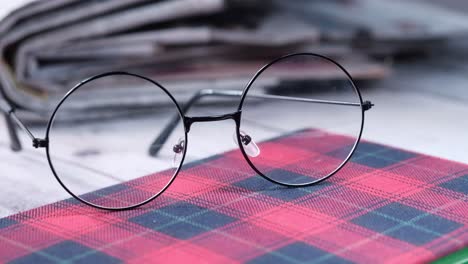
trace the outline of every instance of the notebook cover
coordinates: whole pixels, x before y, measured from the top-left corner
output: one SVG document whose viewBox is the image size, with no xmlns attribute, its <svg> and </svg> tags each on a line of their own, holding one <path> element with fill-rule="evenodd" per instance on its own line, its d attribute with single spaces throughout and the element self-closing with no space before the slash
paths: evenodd
<svg viewBox="0 0 468 264">
<path fill-rule="evenodd" d="M 53 263 L 57 262 L 84 263 L 152 262 L 157 263 L 350 263 L 416 263 L 432 261 L 468 246 L 468 165 L 461 164 L 368 142 L 362 142 L 351 161 L 338 173 L 323 183 L 310 187 L 293 189 L 276 185 L 255 174 L 249 167 L 238 150 L 233 151 L 188 164 L 165 193 L 154 201 L 138 209 L 120 212 L 107 212 L 91 208 L 72 199 L 66 200 L 0 219 L 0 262 L 25 263 Z M 288 135 L 264 143 L 283 147 L 288 162 L 270 164 L 274 173 L 301 175 L 314 158 L 330 159 L 339 152 L 337 141 L 341 136 L 332 135 L 320 144 L 328 150 L 317 156 L 306 143 L 297 150 L 288 143 L 299 138 L 295 135 Z M 158 177 L 158 173 L 118 186 L 109 187 L 108 192 L 119 192 L 149 184 Z M 305 136 L 313 130 L 299 132 Z"/>
</svg>

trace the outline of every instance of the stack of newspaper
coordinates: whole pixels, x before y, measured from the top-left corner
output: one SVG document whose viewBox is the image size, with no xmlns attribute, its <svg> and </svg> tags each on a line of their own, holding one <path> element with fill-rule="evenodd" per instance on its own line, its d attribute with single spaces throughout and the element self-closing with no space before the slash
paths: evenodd
<svg viewBox="0 0 468 264">
<path fill-rule="evenodd" d="M 263 63 L 275 57 L 298 51 L 314 52 L 330 56 L 343 63 L 356 80 L 377 80 L 385 77 L 389 72 L 387 64 L 371 59 L 374 55 L 387 56 L 401 52 L 431 49 L 448 38 L 468 31 L 468 20 L 463 16 L 425 4 L 394 1 L 356 0 L 352 1 L 328 0 L 307 1 L 257 0 L 104 0 L 97 1 L 69 0 L 34 1 L 22 0 L 3 6 L 3 18 L 0 23 L 0 76 L 2 97 L 17 106 L 33 119 L 44 119 L 64 94 L 79 81 L 92 75 L 110 71 L 126 71 L 145 75 L 161 83 L 179 100 L 183 100 L 201 88 L 225 89 L 230 88 L 242 89 L 248 80 Z M 91 114 L 96 117 L 139 109 L 153 108 L 158 105 L 158 98 L 153 97 L 154 91 L 146 87 L 127 87 L 117 82 L 91 92 L 70 110 L 70 118 L 88 118 Z M 334 78 L 333 74 L 327 74 L 328 78 Z"/>
</svg>

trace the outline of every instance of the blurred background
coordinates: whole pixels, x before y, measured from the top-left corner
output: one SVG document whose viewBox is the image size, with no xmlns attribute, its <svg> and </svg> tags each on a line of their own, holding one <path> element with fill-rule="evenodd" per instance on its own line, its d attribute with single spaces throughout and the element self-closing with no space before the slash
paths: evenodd
<svg viewBox="0 0 468 264">
<path fill-rule="evenodd" d="M 199 89 L 242 90 L 256 72 L 266 63 L 277 57 L 294 52 L 312 52 L 327 56 L 341 63 L 351 75 L 365 100 L 370 100 L 376 105 L 366 116 L 363 139 L 461 162 L 468 163 L 467 147 L 468 115 L 468 2 L 459 0 L 442 1 L 438 0 L 385 1 L 381 0 L 296 0 L 292 1 L 228 0 L 116 0 L 96 1 L 54 0 L 50 1 L 16 1 L 0 8 L 0 75 L 2 99 L 17 107 L 19 116 L 32 126 L 35 134 L 42 138 L 51 113 L 65 93 L 85 78 L 108 71 L 124 71 L 143 75 L 156 81 L 169 91 L 181 106 Z M 111 175 L 127 172 L 136 174 L 117 180 L 121 181 L 170 167 L 174 159 L 170 143 L 167 156 L 151 161 L 143 159 L 133 153 L 141 143 L 140 155 L 147 154 L 146 148 L 163 128 L 176 111 L 173 102 L 152 85 L 139 85 L 116 78 L 110 78 L 77 94 L 62 107 L 56 121 L 63 123 L 54 133 L 58 150 L 57 161 L 66 175 L 103 165 Z M 17 155 L 10 152 L 6 126 L 2 123 L 0 127 L 0 169 L 3 197 L 0 201 L 0 216 L 68 197 L 54 181 L 43 153 L 29 147 L 28 138 L 23 138 L 25 150 Z M 186 163 L 236 148 L 233 142 L 234 123 L 227 121 L 214 124 L 198 124 L 190 134 L 190 144 Z M 348 78 L 341 72 L 327 70 L 325 63 L 314 63 L 313 74 L 300 72 L 292 68 L 283 68 L 279 82 L 301 74 L 309 81 L 326 83 Z M 212 115 L 233 112 L 239 104 L 239 98 L 207 98 L 190 110 L 189 115 Z M 290 120 L 289 129 L 301 129 L 311 126 L 292 116 L 310 115 L 301 112 L 299 107 L 282 107 L 283 119 Z M 266 108 L 253 118 L 278 123 L 278 115 L 271 114 L 274 108 Z M 353 124 L 360 122 L 345 115 L 339 117 L 316 114 L 315 121 L 338 118 Z M 258 134 L 258 141 L 286 132 L 281 128 L 275 133 Z M 89 177 L 82 192 L 109 185 L 112 181 L 91 187 Z M 267 80 L 261 87 L 275 89 L 276 78 Z M 319 96 L 311 89 L 302 87 L 302 92 L 309 97 Z M 298 92 L 292 88 L 274 90 L 280 94 Z M 178 143 L 183 132 L 179 124 L 179 134 L 169 141 Z M 81 186 L 83 179 L 72 178 Z"/>
</svg>

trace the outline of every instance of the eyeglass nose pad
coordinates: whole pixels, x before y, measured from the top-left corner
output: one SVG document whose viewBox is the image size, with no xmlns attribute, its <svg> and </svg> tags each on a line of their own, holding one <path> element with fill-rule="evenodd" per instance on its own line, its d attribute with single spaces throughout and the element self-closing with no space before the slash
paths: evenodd
<svg viewBox="0 0 468 264">
<path fill-rule="evenodd" d="M 185 146 L 185 142 L 182 138 L 178 138 L 180 139 L 176 142 L 178 143 L 174 145 L 173 148 L 174 155 L 172 164 L 173 168 L 178 168 L 180 165 L 182 159 Z"/>
<path fill-rule="evenodd" d="M 240 135 L 241 141 L 244 147 L 244 150 L 248 156 L 252 157 L 256 157 L 260 155 L 260 150 L 258 146 L 253 139 L 249 135 L 242 131 L 240 131 Z M 233 135 L 234 142 L 237 144 L 238 144 L 237 135 L 235 132 Z"/>
</svg>

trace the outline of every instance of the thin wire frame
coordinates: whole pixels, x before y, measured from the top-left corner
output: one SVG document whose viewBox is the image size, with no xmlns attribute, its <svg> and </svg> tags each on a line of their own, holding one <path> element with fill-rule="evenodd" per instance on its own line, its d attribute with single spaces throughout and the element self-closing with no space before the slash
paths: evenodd
<svg viewBox="0 0 468 264">
<path fill-rule="evenodd" d="M 351 75 L 344 67 L 334 60 L 328 57 L 319 54 L 303 52 L 304 53 L 297 53 L 285 55 L 274 60 L 265 65 L 256 73 L 243 90 L 240 102 L 237 110 L 240 112 L 240 119 L 236 126 L 236 133 L 238 145 L 244 158 L 252 169 L 259 175 L 271 182 L 288 187 L 308 187 L 319 183 L 333 176 L 345 166 L 351 158 L 360 142 L 364 128 L 365 118 L 365 113 L 368 109 L 364 102 L 360 91 L 357 87 Z M 247 154 L 241 141 L 240 129 L 242 120 L 242 108 L 249 91 L 256 80 L 262 73 L 273 65 L 278 62 L 296 56 L 311 56 L 326 60 L 341 69 L 345 74 L 349 80 L 356 95 L 359 100 L 359 104 L 361 111 L 361 121 L 359 133 L 353 146 L 349 154 L 337 168 L 325 176 L 305 184 L 290 184 L 277 181 L 267 176 L 256 167 Z"/>
<path fill-rule="evenodd" d="M 131 76 L 145 80 L 153 84 L 167 95 L 176 106 L 178 113 L 182 119 L 184 117 L 181 108 L 173 96 L 161 85 L 159 83 L 141 75 L 125 72 L 109 72 L 107 73 L 99 74 L 84 80 L 71 89 L 60 101 L 53 112 L 47 126 L 45 139 L 48 143 L 46 147 L 46 153 L 49 166 L 53 174 L 61 186 L 73 197 L 83 203 L 95 208 L 114 211 L 127 210 L 134 209 L 150 202 L 160 196 L 173 182 L 181 169 L 186 156 L 187 149 L 188 135 L 187 130 L 184 128 L 185 146 L 183 149 L 183 155 L 178 167 L 169 181 L 158 193 L 143 201 L 134 205 L 123 207 L 107 207 L 92 203 L 83 199 L 71 191 L 63 182 L 60 178 L 54 167 L 50 151 L 50 132 L 55 120 L 57 113 L 65 101 L 75 92 L 86 84 L 98 79 L 109 76 L 122 75 Z"/>
<path fill-rule="evenodd" d="M 47 157 L 48 163 L 52 172 L 59 183 L 72 197 L 85 204 L 95 208 L 113 211 L 130 210 L 146 204 L 152 201 L 161 195 L 174 181 L 183 166 L 188 148 L 188 134 L 193 123 L 200 122 L 210 122 L 231 119 L 235 121 L 236 125 L 236 133 L 238 145 L 244 158 L 253 170 L 261 176 L 271 182 L 288 187 L 304 187 L 316 184 L 325 180 L 332 176 L 342 168 L 349 160 L 354 153 L 361 139 L 362 133 L 364 126 L 364 112 L 372 108 L 373 104 L 369 101 L 363 102 L 361 94 L 348 71 L 337 62 L 325 56 L 313 53 L 294 53 L 276 59 L 267 64 L 260 69 L 247 84 L 243 90 L 223 91 L 216 91 L 208 89 L 198 91 L 188 102 L 182 109 L 167 89 L 157 82 L 149 78 L 137 74 L 125 72 L 110 72 L 97 75 L 84 80 L 75 86 L 63 97 L 54 110 L 48 122 L 45 137 L 44 139 L 36 138 L 26 126 L 21 121 L 16 115 L 14 107 L 10 105 L 5 105 L 0 100 L 0 110 L 2 110 L 7 118 L 7 122 L 14 122 L 27 133 L 33 142 L 33 146 L 37 148 L 45 148 Z M 163 144 L 172 131 L 175 123 L 182 121 L 185 133 L 185 144 L 183 150 L 183 155 L 179 165 L 169 182 L 165 185 L 163 189 L 153 196 L 137 204 L 125 207 L 107 207 L 94 204 L 81 198 L 70 190 L 60 179 L 54 167 L 50 153 L 50 132 L 58 111 L 65 101 L 76 91 L 85 84 L 102 77 L 110 76 L 111 75 L 126 75 L 136 77 L 148 81 L 156 86 L 164 92 L 171 100 L 176 105 L 178 113 L 171 121 L 155 141 L 159 144 Z M 328 175 L 311 183 L 299 185 L 287 184 L 271 179 L 258 170 L 250 160 L 243 147 L 240 132 L 242 116 L 242 107 L 249 90 L 254 82 L 262 72 L 275 63 L 286 58 L 299 55 L 306 55 L 315 56 L 326 60 L 332 63 L 341 69 L 348 77 L 359 99 L 362 114 L 360 130 L 358 137 L 351 151 L 347 157 L 338 168 Z M 217 96 L 240 97 L 239 105 L 236 112 L 214 116 L 202 116 L 192 117 L 185 115 L 191 106 L 205 96 Z M 16 128 L 9 126 L 11 140 L 13 140 L 12 149 L 16 151 L 21 149 L 21 143 L 14 140 L 17 135 Z M 150 146 L 150 155 L 157 155 L 157 149 L 154 154 Z"/>
</svg>

